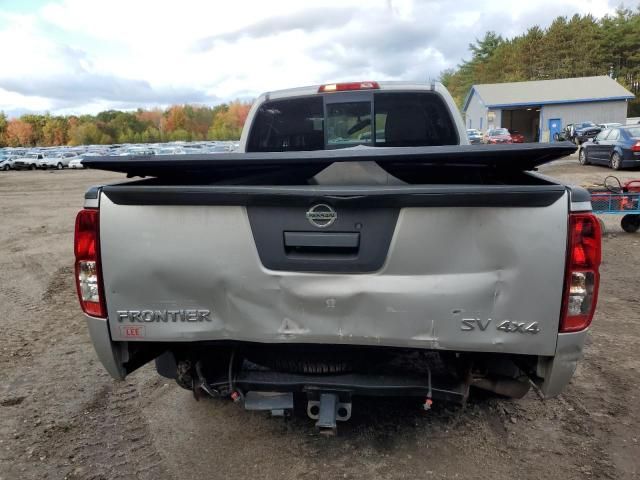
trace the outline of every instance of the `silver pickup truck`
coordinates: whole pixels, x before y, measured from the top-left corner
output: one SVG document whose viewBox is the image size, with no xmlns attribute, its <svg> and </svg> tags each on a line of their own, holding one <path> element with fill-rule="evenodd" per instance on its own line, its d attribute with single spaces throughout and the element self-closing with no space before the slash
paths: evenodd
<svg viewBox="0 0 640 480">
<path fill-rule="evenodd" d="M 310 87 L 267 93 L 259 97 L 250 111 L 237 153 L 85 158 L 85 167 L 128 173 L 133 181 L 90 188 L 76 222 L 75 254 L 77 290 L 97 354 L 107 371 L 118 380 L 155 358 L 157 372 L 199 395 L 226 396 L 249 408 L 286 416 L 300 400 L 320 430 L 331 432 L 352 414 L 353 401 L 368 395 L 415 396 L 426 410 L 436 401 L 464 402 L 475 388 L 520 398 L 534 385 L 546 396 L 558 395 L 573 376 L 594 313 L 599 282 L 600 230 L 586 191 L 554 181 L 535 172 L 537 166 L 576 151 L 573 144 L 469 145 L 461 118 L 448 92 L 439 84 L 357 82 Z"/>
</svg>

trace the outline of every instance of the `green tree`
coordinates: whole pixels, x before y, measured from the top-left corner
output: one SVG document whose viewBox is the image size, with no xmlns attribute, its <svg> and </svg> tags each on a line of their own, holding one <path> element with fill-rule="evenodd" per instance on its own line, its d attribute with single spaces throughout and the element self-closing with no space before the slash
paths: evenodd
<svg viewBox="0 0 640 480">
<path fill-rule="evenodd" d="M 5 132 L 7 127 L 8 121 L 6 114 L 2 111 L 0 111 L 0 147 L 6 146 Z"/>
</svg>

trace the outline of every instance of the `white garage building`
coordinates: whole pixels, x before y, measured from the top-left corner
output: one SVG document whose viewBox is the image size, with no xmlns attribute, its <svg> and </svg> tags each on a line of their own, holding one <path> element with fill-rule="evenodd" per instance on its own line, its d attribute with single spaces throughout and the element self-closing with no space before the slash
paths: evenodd
<svg viewBox="0 0 640 480">
<path fill-rule="evenodd" d="M 473 85 L 465 100 L 463 110 L 467 127 L 483 131 L 495 127 L 502 127 L 519 131 L 525 136 L 526 141 L 538 141 L 547 142 L 567 124 L 588 121 L 599 123 L 617 122 L 625 124 L 627 112 L 627 102 L 635 96 L 614 80 L 607 76 L 595 76 L 552 80 Z"/>
</svg>

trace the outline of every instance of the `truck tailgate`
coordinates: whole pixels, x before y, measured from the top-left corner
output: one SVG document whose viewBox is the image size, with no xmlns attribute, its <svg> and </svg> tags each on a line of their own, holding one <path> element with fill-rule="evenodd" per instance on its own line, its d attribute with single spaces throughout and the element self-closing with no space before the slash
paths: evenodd
<svg viewBox="0 0 640 480">
<path fill-rule="evenodd" d="M 521 187 L 455 186 L 427 188 L 404 187 L 404 192 L 376 187 L 376 194 L 333 187 L 329 192 L 314 187 L 273 189 L 217 187 L 105 187 L 100 196 L 100 243 L 110 332 L 114 341 L 175 341 L 236 340 L 258 342 L 354 344 L 549 355 L 555 352 L 564 276 L 569 195 L 560 184 Z M 330 205 L 337 218 L 328 228 L 311 225 L 307 213 L 316 205 Z"/>
</svg>

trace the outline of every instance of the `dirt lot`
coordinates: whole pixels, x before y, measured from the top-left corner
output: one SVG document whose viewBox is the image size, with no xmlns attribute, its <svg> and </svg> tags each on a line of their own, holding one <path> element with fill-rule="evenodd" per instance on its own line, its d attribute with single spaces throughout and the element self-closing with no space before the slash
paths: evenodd
<svg viewBox="0 0 640 480">
<path fill-rule="evenodd" d="M 636 414 L 640 393 L 640 305 L 639 301 L 640 235 L 622 233 L 616 216 L 607 221 L 609 232 L 605 238 L 600 302 L 583 360 L 570 387 L 558 398 L 541 402 L 533 392 L 519 402 L 490 398 L 472 400 L 465 409 L 440 404 L 427 415 L 413 403 L 381 400 L 358 403 L 351 423 L 342 425 L 338 438 L 316 437 L 310 421 L 301 415 L 288 422 L 246 412 L 228 402 L 207 400 L 196 403 L 190 393 L 158 377 L 149 365 L 122 382 L 114 382 L 96 361 L 75 296 L 72 274 L 72 225 L 87 186 L 118 180 L 123 176 L 87 171 L 0 173 L 0 326 L 3 337 L 0 350 L 0 479 L 47 478 L 124 478 L 128 479 L 239 478 L 453 478 L 530 479 L 636 478 L 640 477 L 640 416 Z M 581 167 L 572 159 L 546 167 L 544 173 L 578 184 L 600 181 L 612 171 L 597 167 Z M 640 178 L 640 172 L 624 172 L 620 178 Z"/>
</svg>

